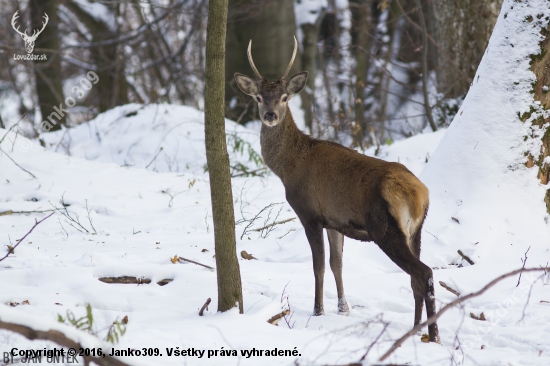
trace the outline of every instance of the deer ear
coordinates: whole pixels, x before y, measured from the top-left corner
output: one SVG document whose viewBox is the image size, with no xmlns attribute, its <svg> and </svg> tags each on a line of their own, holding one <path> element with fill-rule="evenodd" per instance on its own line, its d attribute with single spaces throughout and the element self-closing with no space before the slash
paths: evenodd
<svg viewBox="0 0 550 366">
<path fill-rule="evenodd" d="M 304 89 L 308 76 L 308 72 L 304 70 L 304 72 L 299 73 L 291 77 L 287 83 L 286 90 L 289 95 L 297 94 L 298 93 Z"/>
<path fill-rule="evenodd" d="M 251 96 L 256 96 L 258 91 L 258 88 L 256 83 L 255 80 L 248 76 L 243 74 L 237 73 L 235 73 L 234 76 L 237 84 L 240 90 L 244 93 Z"/>
</svg>

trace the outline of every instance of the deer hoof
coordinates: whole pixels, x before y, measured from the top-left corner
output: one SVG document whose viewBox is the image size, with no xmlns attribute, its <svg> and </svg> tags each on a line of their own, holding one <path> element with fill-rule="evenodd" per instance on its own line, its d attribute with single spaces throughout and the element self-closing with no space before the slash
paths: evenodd
<svg viewBox="0 0 550 366">
<path fill-rule="evenodd" d="M 338 314 L 344 316 L 348 316 L 350 313 L 349 307 L 345 299 L 346 298 L 341 298 L 339 299 L 338 300 Z"/>
<path fill-rule="evenodd" d="M 322 305 L 320 306 L 315 305 L 314 308 L 313 312 L 313 316 L 319 316 L 324 315 L 324 310 Z"/>
</svg>

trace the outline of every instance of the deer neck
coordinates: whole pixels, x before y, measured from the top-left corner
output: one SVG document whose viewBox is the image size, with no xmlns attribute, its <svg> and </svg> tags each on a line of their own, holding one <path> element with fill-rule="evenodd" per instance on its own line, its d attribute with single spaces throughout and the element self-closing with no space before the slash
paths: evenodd
<svg viewBox="0 0 550 366">
<path fill-rule="evenodd" d="M 295 123 L 290 110 L 287 105 L 285 119 L 281 123 L 273 127 L 268 127 L 262 123 L 260 138 L 262 156 L 266 164 L 277 176 L 283 180 L 284 175 L 292 170 L 298 157 L 305 147 L 305 142 L 309 137 L 300 131 Z"/>
</svg>

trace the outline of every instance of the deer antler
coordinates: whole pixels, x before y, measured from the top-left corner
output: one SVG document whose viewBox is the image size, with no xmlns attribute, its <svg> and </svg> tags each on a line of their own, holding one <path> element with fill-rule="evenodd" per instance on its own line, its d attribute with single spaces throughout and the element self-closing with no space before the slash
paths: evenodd
<svg viewBox="0 0 550 366">
<path fill-rule="evenodd" d="M 45 13 L 43 17 L 45 20 L 45 22 L 42 22 L 43 26 L 41 30 L 39 31 L 34 30 L 33 33 L 33 34 L 30 38 L 34 40 L 40 35 L 45 28 L 48 23 L 49 18 L 47 14 Z"/>
<path fill-rule="evenodd" d="M 14 30 L 23 37 L 28 37 L 27 33 L 26 35 L 26 31 L 25 29 L 25 33 L 20 32 L 19 30 L 19 26 L 18 25 L 16 29 L 16 21 L 18 17 L 19 19 L 18 12 L 19 11 L 16 11 L 12 18 L 12 20 L 11 24 Z"/>
<path fill-rule="evenodd" d="M 298 45 L 295 35 L 294 37 L 295 44 L 294 46 L 294 50 L 289 64 L 286 70 L 282 79 L 286 79 L 290 70 L 291 69 L 295 59 L 297 52 Z"/>
<path fill-rule="evenodd" d="M 253 61 L 252 55 L 251 54 L 251 50 L 252 40 L 250 40 L 247 52 L 247 54 L 249 61 L 251 67 L 256 75 L 260 80 L 263 79 L 263 78 L 256 67 Z"/>
</svg>

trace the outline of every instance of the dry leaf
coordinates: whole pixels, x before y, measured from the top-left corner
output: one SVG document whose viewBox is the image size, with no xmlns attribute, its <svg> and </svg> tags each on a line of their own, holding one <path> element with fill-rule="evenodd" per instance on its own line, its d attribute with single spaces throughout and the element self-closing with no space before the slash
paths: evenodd
<svg viewBox="0 0 550 366">
<path fill-rule="evenodd" d="M 428 334 L 422 334 L 421 339 L 421 341 L 425 343 L 429 343 L 430 342 L 430 338 Z"/>
<path fill-rule="evenodd" d="M 128 317 L 127 315 L 125 316 L 124 317 L 121 322 L 123 324 L 127 324 L 128 322 Z"/>
<path fill-rule="evenodd" d="M 249 260 L 258 260 L 255 257 L 243 250 L 242 252 L 241 250 L 241 254 L 242 258 Z"/>
<path fill-rule="evenodd" d="M 15 307 L 19 305 L 19 303 L 17 302 L 9 302 L 5 304 L 8 305 L 12 307 Z"/>
<path fill-rule="evenodd" d="M 174 264 L 176 264 L 179 260 L 179 259 L 178 255 L 175 255 L 174 257 L 169 260 Z"/>
<path fill-rule="evenodd" d="M 455 217 L 451 217 L 451 219 L 459 224 L 460 224 L 459 220 L 456 218 Z"/>
<path fill-rule="evenodd" d="M 56 301 L 55 305 L 62 306 L 62 304 L 61 303 L 57 303 Z"/>
<path fill-rule="evenodd" d="M 205 253 L 203 252 L 210 252 L 206 249 L 202 249 L 201 252 Z"/>
<path fill-rule="evenodd" d="M 21 305 L 30 305 L 30 302 L 27 300 L 23 300 L 25 301 L 22 301 Z"/>
<path fill-rule="evenodd" d="M 482 321 L 486 321 L 486 319 L 484 313 L 485 312 L 482 312 L 479 317 L 472 313 L 470 313 L 470 317 L 474 319 Z"/>
<path fill-rule="evenodd" d="M 10 245 L 7 245 L 9 254 L 14 254 L 14 247 Z"/>
</svg>

